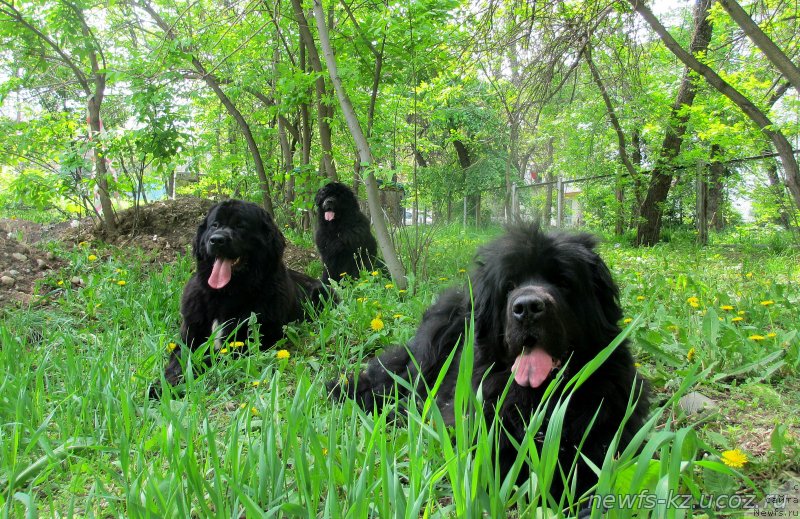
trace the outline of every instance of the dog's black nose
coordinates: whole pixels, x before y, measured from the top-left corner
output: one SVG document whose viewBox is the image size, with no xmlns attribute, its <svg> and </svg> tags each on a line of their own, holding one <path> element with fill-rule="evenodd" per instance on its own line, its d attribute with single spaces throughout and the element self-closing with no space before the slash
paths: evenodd
<svg viewBox="0 0 800 519">
<path fill-rule="evenodd" d="M 225 243 L 226 241 L 226 237 L 224 234 L 220 233 L 213 233 L 209 238 L 209 243 L 213 245 L 221 245 Z"/>
<path fill-rule="evenodd" d="M 528 318 L 538 319 L 545 311 L 545 303 L 544 299 L 536 295 L 522 295 L 513 302 L 512 309 L 512 313 L 515 319 L 522 321 Z"/>
</svg>

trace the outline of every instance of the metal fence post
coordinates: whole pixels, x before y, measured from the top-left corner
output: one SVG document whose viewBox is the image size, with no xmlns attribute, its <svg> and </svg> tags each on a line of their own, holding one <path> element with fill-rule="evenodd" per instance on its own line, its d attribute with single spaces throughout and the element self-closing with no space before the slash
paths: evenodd
<svg viewBox="0 0 800 519">
<path fill-rule="evenodd" d="M 564 184 L 562 178 L 559 176 L 556 183 L 557 191 L 557 228 L 563 228 L 564 206 Z"/>
<path fill-rule="evenodd" d="M 507 219 L 507 223 L 512 223 L 518 220 L 518 215 L 516 214 L 517 202 L 517 183 L 512 183 L 511 197 L 510 206 L 508 209 Z"/>
</svg>

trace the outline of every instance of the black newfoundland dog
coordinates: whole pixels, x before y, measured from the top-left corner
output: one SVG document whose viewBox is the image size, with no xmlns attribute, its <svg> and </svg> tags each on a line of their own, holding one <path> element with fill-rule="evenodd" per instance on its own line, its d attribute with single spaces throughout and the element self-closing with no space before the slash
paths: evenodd
<svg viewBox="0 0 800 519">
<path fill-rule="evenodd" d="M 339 280 L 343 273 L 358 279 L 361 268 L 372 270 L 380 265 L 377 259 L 377 243 L 371 233 L 369 219 L 360 211 L 356 197 L 347 185 L 332 181 L 317 192 L 315 200 L 318 216 L 318 224 L 315 236 L 315 242 L 324 265 L 322 279 L 323 283 L 327 284 L 331 278 Z"/>
<path fill-rule="evenodd" d="M 252 312 L 256 314 L 262 347 L 269 347 L 283 336 L 283 325 L 305 317 L 304 302 L 310 300 L 312 305 L 319 307 L 324 290 L 320 281 L 287 268 L 283 262 L 285 239 L 269 214 L 257 204 L 238 200 L 226 200 L 212 207 L 197 231 L 192 247 L 198 268 L 184 288 L 181 303 L 182 324 L 181 339 L 192 351 L 201 346 L 214 334 L 215 348 L 220 349 L 227 340 L 244 342 L 248 336 L 248 320 Z M 180 349 L 171 352 L 165 371 L 165 380 L 172 385 L 179 383 L 182 377 Z M 155 384 L 150 395 L 158 396 L 160 388 Z"/>
<path fill-rule="evenodd" d="M 497 409 L 505 433 L 500 433 L 498 452 L 502 475 L 507 473 L 518 454 L 514 444 L 523 440 L 528 420 L 534 413 L 557 370 L 563 370 L 565 382 L 589 362 L 621 332 L 618 323 L 622 317 L 618 299 L 618 290 L 605 263 L 594 250 L 597 241 L 588 234 L 545 233 L 536 225 L 516 226 L 478 251 L 476 267 L 471 274 L 475 323 L 473 387 L 481 386 L 485 419 L 492 420 Z M 468 289 L 446 291 L 426 312 L 413 340 L 405 347 L 394 348 L 369 361 L 365 370 L 344 382 L 328 383 L 333 398 L 352 397 L 366 410 L 383 407 L 386 397 L 395 393 L 395 383 L 390 373 L 412 382 L 416 392 L 424 398 L 427 388 L 434 384 L 449 354 L 459 346 L 436 397 L 446 422 L 454 420 L 452 408 L 462 342 L 473 306 Z M 569 471 L 585 434 L 590 431 L 580 451 L 599 467 L 623 420 L 631 394 L 638 399 L 632 415 L 624 425 L 619 451 L 623 449 L 642 426 L 648 414 L 647 383 L 639 377 L 627 346 L 622 343 L 571 397 L 563 424 L 559 462 L 565 474 Z M 582 460 L 577 465 L 578 496 L 596 483 L 595 475 Z M 558 470 L 549 492 L 558 500 L 564 488 Z M 549 417 L 557 398 L 552 398 L 546 412 Z M 510 387 L 504 400 L 499 400 L 511 378 Z M 520 479 L 527 479 L 530 473 L 524 469 Z"/>
</svg>

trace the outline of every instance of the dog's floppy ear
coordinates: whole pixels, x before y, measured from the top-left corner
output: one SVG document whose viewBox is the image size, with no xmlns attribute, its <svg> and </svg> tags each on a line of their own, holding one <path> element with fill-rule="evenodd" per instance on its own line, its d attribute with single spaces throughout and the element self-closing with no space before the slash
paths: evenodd
<svg viewBox="0 0 800 519">
<path fill-rule="evenodd" d="M 207 231 L 209 217 L 215 210 L 219 204 L 215 204 L 206 214 L 203 220 L 198 227 L 197 231 L 192 243 L 193 254 L 198 261 L 204 258 L 206 254 L 205 250 L 201 243 L 203 235 Z"/>
<path fill-rule="evenodd" d="M 322 202 L 323 192 L 325 188 L 323 187 L 318 190 L 315 196 L 315 200 L 314 202 L 315 206 L 320 206 L 321 202 Z"/>
<path fill-rule="evenodd" d="M 589 234 L 580 234 L 573 237 L 576 241 L 585 247 L 587 254 L 586 258 L 591 270 L 591 289 L 599 307 L 595 312 L 598 316 L 602 316 L 600 325 L 609 333 L 615 334 L 619 331 L 618 324 L 623 315 L 619 300 L 619 290 L 607 265 L 595 250 L 597 243 L 597 238 Z"/>
<path fill-rule="evenodd" d="M 602 309 L 607 321 L 607 324 L 616 330 L 618 327 L 618 322 L 622 319 L 623 315 L 619 300 L 619 290 L 607 265 L 600 256 L 594 253 L 593 276 L 593 286 L 596 297 Z"/>
<path fill-rule="evenodd" d="M 501 293 L 503 281 L 498 278 L 499 273 L 496 265 L 489 264 L 483 259 L 478 259 L 477 266 L 471 278 L 476 337 L 486 340 L 491 340 L 502 335 L 502 328 L 505 324 L 501 314 L 504 308 L 503 294 Z"/>
<path fill-rule="evenodd" d="M 277 225 L 267 211 L 259 206 L 261 224 L 265 231 L 264 235 L 268 241 L 266 244 L 268 251 L 276 253 L 277 259 L 282 258 L 286 243 L 285 237 L 283 235 Z"/>
</svg>

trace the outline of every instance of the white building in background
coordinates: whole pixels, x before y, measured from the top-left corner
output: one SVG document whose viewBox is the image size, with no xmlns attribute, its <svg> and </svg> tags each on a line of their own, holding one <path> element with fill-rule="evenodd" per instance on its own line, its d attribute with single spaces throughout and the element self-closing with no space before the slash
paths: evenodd
<svg viewBox="0 0 800 519">
<path fill-rule="evenodd" d="M 564 201 L 565 205 L 564 218 L 564 223 L 566 226 L 575 227 L 582 226 L 584 222 L 583 219 L 583 211 L 580 197 L 582 190 L 576 185 L 572 183 L 564 185 Z"/>
</svg>

